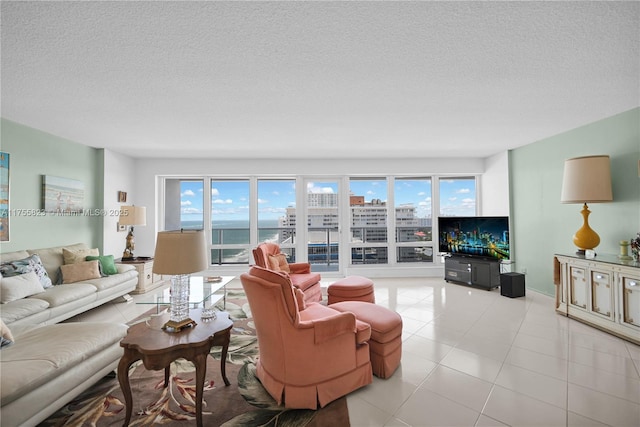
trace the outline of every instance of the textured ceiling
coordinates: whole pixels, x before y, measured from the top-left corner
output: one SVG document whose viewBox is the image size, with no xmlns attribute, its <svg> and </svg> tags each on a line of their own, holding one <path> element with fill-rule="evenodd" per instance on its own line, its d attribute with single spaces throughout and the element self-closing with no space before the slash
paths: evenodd
<svg viewBox="0 0 640 427">
<path fill-rule="evenodd" d="M 626 2 L 172 2 L 18 2 L 2 1 L 1 111 L 3 117 L 81 143 L 139 157 L 376 158 L 431 157 L 484 157 L 532 142 L 640 106 L 640 2 Z"/>
</svg>

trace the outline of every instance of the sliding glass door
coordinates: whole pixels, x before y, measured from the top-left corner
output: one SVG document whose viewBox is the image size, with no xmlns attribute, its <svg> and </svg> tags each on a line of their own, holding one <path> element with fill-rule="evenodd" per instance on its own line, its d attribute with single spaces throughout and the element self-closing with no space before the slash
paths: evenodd
<svg viewBox="0 0 640 427">
<path fill-rule="evenodd" d="M 345 251 L 341 251 L 340 226 L 340 180 L 305 180 L 306 189 L 305 196 L 305 211 L 306 220 L 307 260 L 311 263 L 312 271 L 323 272 L 331 271 L 336 272 L 340 271 L 340 260 Z"/>
</svg>

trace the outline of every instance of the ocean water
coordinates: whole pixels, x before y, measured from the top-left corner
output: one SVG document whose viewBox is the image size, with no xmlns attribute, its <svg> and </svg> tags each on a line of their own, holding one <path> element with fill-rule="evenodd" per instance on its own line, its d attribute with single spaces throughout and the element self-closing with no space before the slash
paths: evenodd
<svg viewBox="0 0 640 427">
<path fill-rule="evenodd" d="M 212 244 L 243 244 L 248 245 L 250 242 L 249 221 L 238 220 L 236 221 L 216 221 L 212 222 Z M 219 250 L 212 250 L 213 263 L 216 264 L 216 259 L 222 255 L 222 263 L 249 263 L 249 249 L 224 249 L 220 255 Z M 258 238 L 259 242 L 268 241 L 278 241 L 278 220 L 264 220 L 259 222 L 259 234 Z M 203 225 L 202 221 L 182 221 L 180 226 L 184 229 L 203 229 Z"/>
</svg>

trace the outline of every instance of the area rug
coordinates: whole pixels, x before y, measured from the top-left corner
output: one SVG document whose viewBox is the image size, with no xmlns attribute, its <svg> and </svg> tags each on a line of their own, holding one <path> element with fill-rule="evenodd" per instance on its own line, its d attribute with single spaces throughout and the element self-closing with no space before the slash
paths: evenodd
<svg viewBox="0 0 640 427">
<path fill-rule="evenodd" d="M 226 374 L 232 385 L 225 387 L 220 371 L 221 347 L 212 348 L 207 364 L 207 372 L 203 397 L 203 425 L 208 426 L 242 427 L 261 426 L 291 426 L 320 427 L 328 425 L 350 426 L 346 398 L 338 399 L 320 410 L 289 410 L 277 405 L 255 376 L 255 362 L 258 355 L 258 345 L 248 303 L 243 291 L 229 290 L 227 295 L 226 310 L 234 322 L 226 365 Z M 169 386 L 164 388 L 164 371 L 147 371 L 140 361 L 130 367 L 129 375 L 133 398 L 133 413 L 130 426 L 150 426 L 154 425 L 177 426 L 195 425 L 195 367 L 183 358 L 171 363 Z M 39 425 L 45 427 L 78 426 L 91 426 L 102 427 L 123 425 L 125 414 L 124 398 L 114 374 L 104 378 Z M 144 321 L 157 310 L 155 308 L 131 323 Z"/>
</svg>

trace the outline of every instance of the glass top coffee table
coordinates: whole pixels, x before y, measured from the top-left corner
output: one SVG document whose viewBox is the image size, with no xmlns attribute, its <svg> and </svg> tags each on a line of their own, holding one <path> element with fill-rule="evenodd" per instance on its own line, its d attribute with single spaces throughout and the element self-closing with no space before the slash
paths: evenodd
<svg viewBox="0 0 640 427">
<path fill-rule="evenodd" d="M 226 309 L 226 285 L 233 280 L 236 276 L 219 276 L 213 277 L 191 276 L 190 281 L 189 304 L 194 308 L 200 307 L 206 310 L 212 310 L 216 303 L 221 300 L 223 301 L 223 309 Z M 136 304 L 155 304 L 159 313 L 161 305 L 170 305 L 170 285 L 171 281 L 167 279 L 167 285 L 161 288 L 158 288 L 136 298 Z"/>
</svg>

